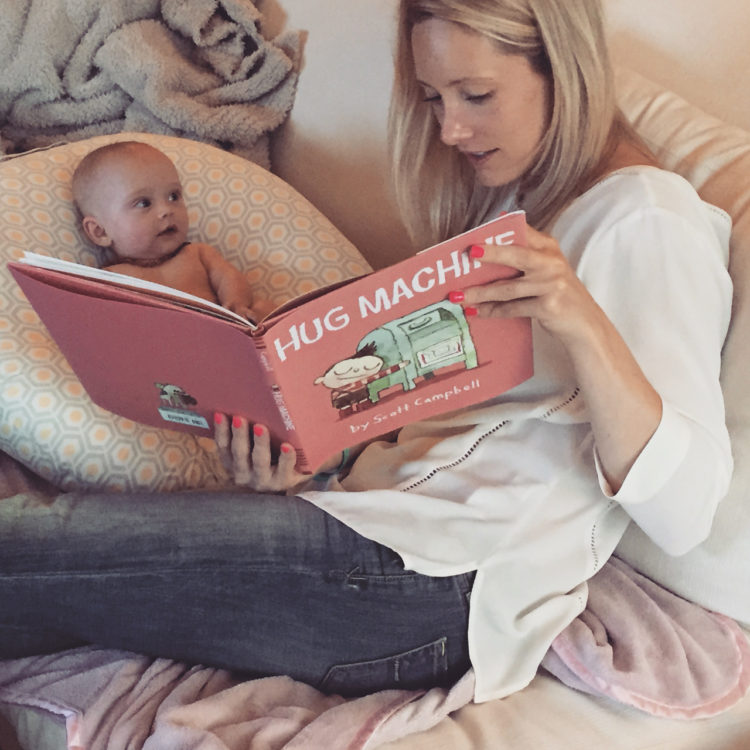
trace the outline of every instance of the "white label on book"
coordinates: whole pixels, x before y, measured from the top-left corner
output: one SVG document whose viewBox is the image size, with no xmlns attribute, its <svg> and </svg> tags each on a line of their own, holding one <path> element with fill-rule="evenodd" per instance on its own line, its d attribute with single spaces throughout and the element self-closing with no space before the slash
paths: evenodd
<svg viewBox="0 0 750 750">
<path fill-rule="evenodd" d="M 209 425 L 206 419 L 199 415 L 191 411 L 171 408 L 164 408 L 160 407 L 158 410 L 161 416 L 165 421 L 207 429 L 209 429 Z"/>
</svg>

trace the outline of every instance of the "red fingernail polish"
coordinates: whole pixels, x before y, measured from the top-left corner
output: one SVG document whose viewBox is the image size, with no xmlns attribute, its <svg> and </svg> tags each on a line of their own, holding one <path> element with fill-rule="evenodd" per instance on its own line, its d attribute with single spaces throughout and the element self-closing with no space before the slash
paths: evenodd
<svg viewBox="0 0 750 750">
<path fill-rule="evenodd" d="M 451 291 L 448 296 L 449 301 L 453 303 L 459 303 L 463 301 L 465 297 L 464 293 L 461 291 Z"/>
<path fill-rule="evenodd" d="M 281 447 L 281 451 L 286 454 L 287 454 L 293 451 L 293 447 L 287 444 L 282 444 Z"/>
<path fill-rule="evenodd" d="M 469 250 L 470 257 L 475 258 L 481 258 L 484 256 L 485 252 L 484 248 L 479 245 L 472 245 Z"/>
<path fill-rule="evenodd" d="M 241 417 L 235 416 L 232 421 L 232 425 L 234 428 L 238 428 L 242 426 L 243 422 Z"/>
<path fill-rule="evenodd" d="M 464 314 L 467 316 L 475 316 L 479 313 L 478 312 L 477 308 L 473 307 L 468 307 L 464 308 Z"/>
<path fill-rule="evenodd" d="M 253 429 L 254 435 L 257 436 L 262 436 L 264 433 L 264 428 L 260 425 L 255 425 Z"/>
<path fill-rule="evenodd" d="M 218 425 L 223 423 L 224 419 L 224 418 L 223 414 L 216 412 L 218 413 L 214 413 L 214 423 Z"/>
</svg>

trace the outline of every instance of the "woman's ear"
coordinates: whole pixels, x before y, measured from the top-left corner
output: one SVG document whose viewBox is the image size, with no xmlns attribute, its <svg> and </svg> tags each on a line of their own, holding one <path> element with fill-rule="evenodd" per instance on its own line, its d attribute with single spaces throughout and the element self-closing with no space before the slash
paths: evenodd
<svg viewBox="0 0 750 750">
<path fill-rule="evenodd" d="M 112 240 L 108 235 L 103 226 L 99 223 L 95 217 L 91 216 L 85 216 L 82 221 L 82 227 L 87 237 L 96 245 L 102 247 L 110 247 L 112 244 Z"/>
</svg>

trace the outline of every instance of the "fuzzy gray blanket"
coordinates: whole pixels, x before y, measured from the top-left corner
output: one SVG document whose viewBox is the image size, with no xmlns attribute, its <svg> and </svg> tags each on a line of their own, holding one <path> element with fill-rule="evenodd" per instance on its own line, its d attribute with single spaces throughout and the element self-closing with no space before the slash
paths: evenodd
<svg viewBox="0 0 750 750">
<path fill-rule="evenodd" d="M 58 142 L 124 131 L 136 131 L 175 135 L 212 143 L 268 167 L 268 136 L 289 115 L 296 89 L 300 43 L 299 34 L 290 31 L 270 41 L 261 33 L 262 14 L 250 0 L 15 0 L 5 3 L 0 17 L 0 152 L 17 152 Z"/>
</svg>

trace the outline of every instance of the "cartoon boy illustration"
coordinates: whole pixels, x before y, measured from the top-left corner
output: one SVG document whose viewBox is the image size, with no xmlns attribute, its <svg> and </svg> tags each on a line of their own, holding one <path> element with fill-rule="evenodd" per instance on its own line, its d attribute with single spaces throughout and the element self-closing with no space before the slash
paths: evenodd
<svg viewBox="0 0 750 750">
<path fill-rule="evenodd" d="M 347 411 L 354 413 L 372 405 L 376 400 L 370 395 L 368 387 L 370 383 L 405 367 L 410 362 L 404 361 L 388 367 L 384 367 L 384 360 L 376 353 L 377 349 L 376 344 L 370 343 L 361 347 L 353 356 L 334 363 L 323 376 L 316 378 L 314 384 L 322 384 L 330 389 L 332 406 L 342 413 Z"/>
<path fill-rule="evenodd" d="M 368 344 L 357 351 L 352 357 L 341 360 L 333 364 L 324 375 L 315 379 L 315 384 L 322 384 L 331 390 L 331 400 L 333 407 L 341 411 L 351 410 L 355 412 L 370 405 L 367 384 L 380 376 L 384 362 L 382 358 L 376 355 L 376 344 Z"/>
</svg>

